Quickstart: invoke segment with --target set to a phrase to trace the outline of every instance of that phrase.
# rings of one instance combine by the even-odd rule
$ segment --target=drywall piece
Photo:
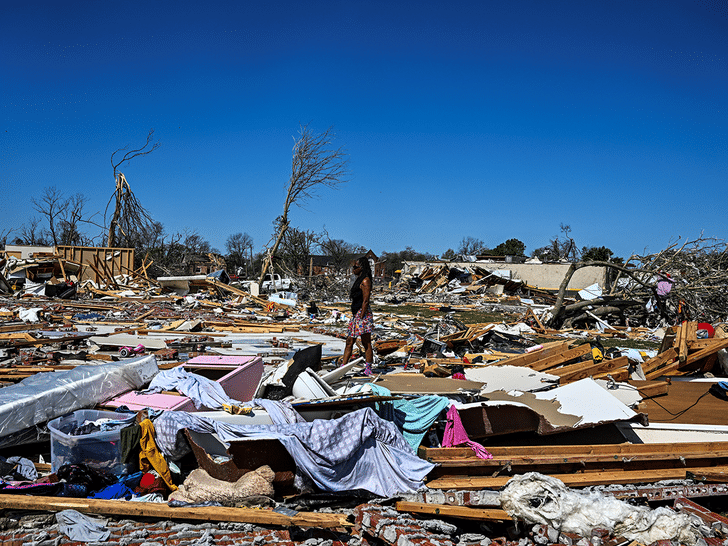
[[[469,404],[457,405],[462,421],[470,437],[479,438],[510,433],[532,431],[538,434],[551,434],[613,422],[630,421],[646,422],[646,415],[636,413],[590,379],[585,379],[549,391],[533,393],[520,391],[495,391],[486,394],[488,401]]]
[[[529,392],[550,388],[559,383],[559,377],[554,375],[535,371],[525,366],[492,366],[481,368],[465,368],[465,376],[467,380],[486,383],[480,393],[484,394],[498,390],[508,392],[514,390]]]

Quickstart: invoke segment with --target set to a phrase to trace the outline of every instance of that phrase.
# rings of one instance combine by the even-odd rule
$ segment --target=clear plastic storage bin
[[[114,420],[121,420],[130,415],[108,411],[86,410],[79,410],[68,415],[54,419],[47,424],[51,435],[51,468],[54,473],[63,465],[84,463],[92,467],[102,469],[117,475],[124,475],[135,471],[135,465],[123,465],[120,438],[120,430],[132,423],[120,424],[107,431],[101,431],[80,435],[71,435],[70,432],[87,421],[93,421],[103,418],[108,418]]]

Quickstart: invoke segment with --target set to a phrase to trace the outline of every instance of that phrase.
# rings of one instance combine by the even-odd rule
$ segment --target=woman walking
[[[351,357],[355,338],[360,337],[364,349],[366,361],[365,373],[370,373],[373,362],[373,353],[371,335],[374,326],[370,303],[370,299],[373,283],[371,267],[367,258],[363,255],[353,263],[353,272],[357,277],[351,289],[350,295],[352,302],[351,306],[352,318],[349,322],[345,349],[342,362],[342,366],[348,363]]]

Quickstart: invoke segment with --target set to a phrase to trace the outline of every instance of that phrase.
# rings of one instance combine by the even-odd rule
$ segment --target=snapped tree
[[[318,195],[318,191],[322,186],[334,188],[347,181],[348,172],[348,155],[344,149],[331,147],[335,136],[331,127],[320,133],[313,132],[308,125],[301,125],[299,135],[295,141],[293,149],[291,175],[289,180],[282,215],[275,220],[275,230],[271,240],[273,244],[266,249],[266,254],[261,270],[259,281],[262,285],[267,270],[270,266],[285,234],[290,227],[289,212],[292,205],[301,206]]]
[[[111,155],[111,162],[115,183],[115,189],[110,198],[104,214],[104,222],[112,202],[114,203],[113,213],[108,224],[108,231],[106,243],[108,247],[116,247],[122,237],[128,246],[134,246],[135,234],[148,230],[153,221],[152,217],[137,199],[123,173],[118,170],[124,164],[136,157],[150,154],[161,146],[159,141],[153,143],[154,129],[150,129],[145,143],[141,148],[128,151],[128,146],[117,150]],[[121,152],[126,152],[121,158],[115,157]]]
[[[693,240],[686,240],[679,245],[676,241],[656,254],[633,255],[623,264],[616,261],[584,261],[572,262],[563,279],[548,322],[551,327],[560,328],[592,320],[595,316],[605,318],[611,315],[618,320],[623,320],[630,315],[634,316],[638,323],[646,321],[653,324],[673,324],[686,319],[713,322],[724,320],[728,299],[728,246],[724,240],[701,236]],[[601,266],[618,272],[617,278],[612,282],[610,292],[595,299],[567,304],[565,300],[568,285],[576,270],[591,266]]]

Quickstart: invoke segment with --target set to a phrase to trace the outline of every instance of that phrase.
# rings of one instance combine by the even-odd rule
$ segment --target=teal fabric
[[[436,395],[426,395],[410,400],[401,400],[378,402],[375,408],[376,413],[382,418],[392,422],[396,425],[416,454],[424,436],[443,410],[447,408],[450,402],[447,398]],[[380,396],[391,396],[391,392],[386,388],[372,384],[371,387],[374,394]]]

